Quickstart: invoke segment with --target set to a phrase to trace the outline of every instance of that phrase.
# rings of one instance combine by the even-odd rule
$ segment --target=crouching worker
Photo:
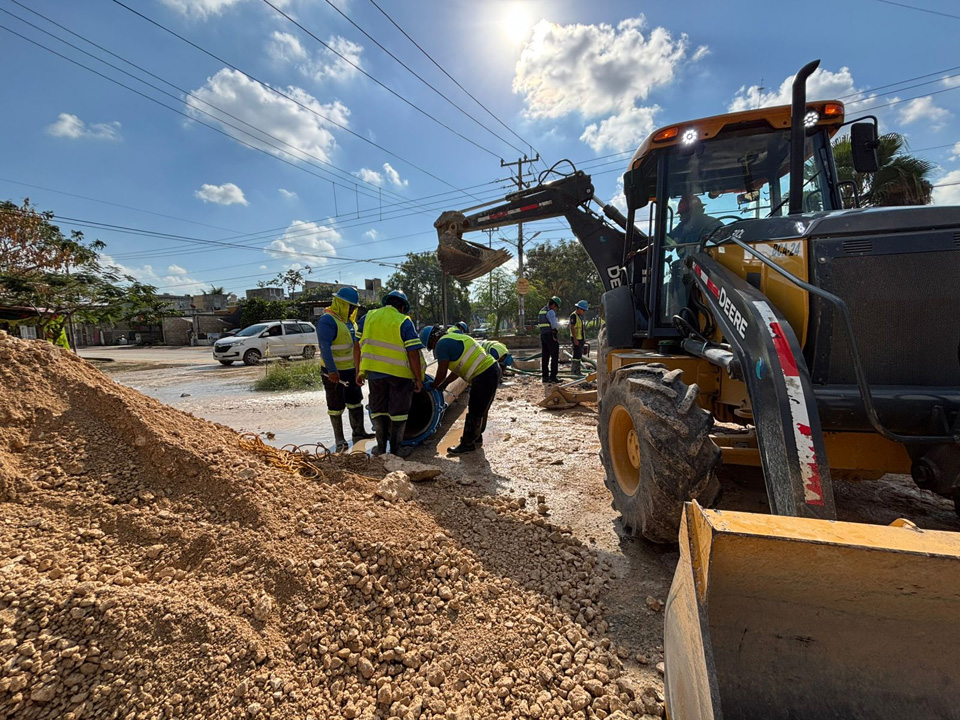
[[[498,362],[501,372],[501,384],[503,381],[503,376],[504,370],[514,364],[514,359],[508,348],[501,342],[494,340],[484,340],[479,343],[485,351]]]
[[[369,380],[369,406],[376,436],[377,446],[371,453],[377,456],[386,452],[388,440],[392,454],[407,458],[414,448],[401,446],[414,394],[422,389],[423,370],[420,357],[421,344],[412,321],[406,314],[410,308],[404,292],[390,291],[383,299],[383,307],[369,312],[361,320],[359,325],[360,347],[360,378]]]
[[[451,328],[444,332],[443,326],[427,326],[420,333],[421,343],[433,352],[438,364],[435,380],[435,388],[442,391],[455,374],[471,386],[463,433],[459,445],[448,450],[452,454],[459,454],[473,451],[482,444],[482,434],[486,427],[488,413],[496,394],[501,374],[499,363],[490,355],[471,337]],[[448,377],[448,371],[453,374]]]
[[[328,411],[334,434],[336,452],[348,450],[343,428],[343,412],[348,410],[353,442],[374,437],[364,429],[361,381],[356,377],[360,354],[354,321],[359,304],[358,291],[352,287],[343,287],[333,296],[331,305],[316,323],[316,327],[321,358],[321,371]]]

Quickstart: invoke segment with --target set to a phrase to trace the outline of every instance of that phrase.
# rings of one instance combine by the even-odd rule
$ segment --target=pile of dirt
[[[437,510],[417,500],[388,502],[375,493],[386,472],[376,459],[354,472],[335,459],[324,464],[323,480],[306,480],[270,467],[262,457],[239,449],[236,432],[182,413],[109,380],[82,360],[45,343],[16,340],[0,332],[0,540],[0,718],[349,718],[634,717],[664,714],[659,689],[631,682],[606,634],[601,600],[610,566],[518,497],[451,498]]]

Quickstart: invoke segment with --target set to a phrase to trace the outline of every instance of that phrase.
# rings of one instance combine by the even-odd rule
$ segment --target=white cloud
[[[711,51],[707,45],[700,45],[697,49],[691,59],[691,62],[697,62],[709,55]]]
[[[295,191],[291,191],[283,188],[279,188],[278,191],[284,199],[298,199],[298,195]]]
[[[363,181],[374,185],[381,186],[383,185],[383,177],[381,173],[368,168],[361,168],[360,170],[352,173]]]
[[[266,271],[268,269],[266,265],[260,265],[258,269],[262,271]]]
[[[942,78],[943,85],[949,88],[960,86],[960,75],[954,75],[952,76],[947,76]]]
[[[88,125],[77,116],[69,113],[60,113],[57,121],[46,128],[46,132],[52,136],[73,139],[86,139],[116,141],[121,141],[121,124],[117,122],[97,123]]]
[[[957,142],[954,146],[951,151],[951,158],[960,158],[960,142]]]
[[[362,46],[340,36],[331,36],[325,41],[332,49],[322,48],[315,54],[310,54],[296,36],[289,33],[274,31],[267,46],[267,53],[277,62],[293,64],[305,76],[319,82],[325,80],[342,81],[349,80],[359,72],[358,68],[361,64]]]
[[[109,255],[103,255],[102,260],[105,265],[116,267],[122,274],[131,276],[143,283],[155,286],[160,292],[176,294],[198,294],[210,285],[190,276],[187,270],[177,265],[170,265],[165,272],[156,270],[149,264],[138,267],[126,266],[116,261]]]
[[[383,168],[384,174],[395,187],[406,187],[409,182],[405,179],[401,179],[398,172],[388,163],[384,163]]]
[[[807,80],[807,97],[811,100],[821,100],[842,99],[848,105],[860,100],[867,101],[855,104],[856,112],[864,111],[873,101],[873,97],[856,88],[851,72],[848,68],[843,67],[835,73],[819,67]],[[741,87],[729,106],[730,112],[737,112],[765,107],[791,104],[792,86],[795,75],[791,75],[785,79],[777,89],[767,93],[760,86]]]
[[[203,86],[192,92],[198,99],[187,95],[186,102],[190,113],[199,117],[198,107],[218,119],[222,115],[200,101],[204,101],[264,131],[288,144],[277,148],[246,135],[224,123],[221,128],[229,135],[281,157],[300,156],[295,147],[327,163],[336,144],[332,130],[334,125],[320,115],[344,126],[348,125],[350,110],[337,100],[324,105],[304,90],[293,86],[284,89],[284,93],[296,102],[271,91],[236,71],[224,68],[206,81]],[[223,122],[238,125],[235,119],[224,116]],[[209,122],[208,116],[203,116],[204,122]]]
[[[223,205],[241,204],[245,206],[249,205],[242,190],[235,183],[225,183],[221,185],[203,184],[199,190],[195,191],[194,196],[206,202],[210,202]]]
[[[336,255],[336,249],[332,243],[340,241],[341,237],[338,231],[334,228],[310,222],[294,220],[281,237],[273,241],[265,248],[265,252],[273,257],[289,259],[292,253],[300,254],[307,263],[312,266],[325,264],[329,261],[320,255]],[[299,263],[295,263],[296,269],[300,267]]]
[[[643,139],[655,129],[655,116],[660,110],[659,106],[655,105],[651,107],[630,107],[615,115],[610,116],[598,124],[594,123],[586,127],[580,139],[598,153],[606,149],[619,152],[637,147]]]
[[[168,7],[192,19],[204,20],[211,16],[219,15],[224,10],[239,4],[245,0],[160,0]],[[289,0],[271,0],[279,7],[284,7],[289,4]]]
[[[380,237],[380,233],[375,229],[372,228],[364,232],[362,237],[372,240],[375,240]]]
[[[955,170],[947,174],[935,181],[934,185],[938,185],[932,190],[932,204],[937,205],[960,205],[960,170]]]
[[[645,18],[641,17],[623,20],[615,27],[607,24],[591,25],[558,25],[542,20],[537,24],[516,65],[512,91],[523,95],[528,116],[535,118],[558,118],[575,112],[587,119],[622,111],[647,98],[652,89],[670,83],[674,78],[677,67],[684,58],[688,43],[686,34],[675,40],[668,30],[658,26],[644,35]]]
[[[912,100],[904,104],[900,110],[898,117],[901,123],[908,124],[921,120],[929,121],[933,129],[939,129],[947,119],[951,117],[951,112],[935,105],[931,96],[924,96]]]
[[[402,179],[397,171],[388,163],[384,163],[382,167],[382,172],[366,168],[362,168],[352,174],[367,183],[381,187],[385,186],[385,180],[397,188],[402,188],[408,186],[408,180]]]

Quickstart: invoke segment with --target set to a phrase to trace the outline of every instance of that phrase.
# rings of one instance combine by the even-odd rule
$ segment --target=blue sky
[[[539,150],[537,172],[566,157],[593,175],[598,197],[612,199],[629,154],[655,126],[785,100],[792,72],[815,57],[824,69],[811,79],[811,96],[844,98],[851,118],[858,111],[876,111],[883,130],[906,133],[911,148],[937,164],[935,202],[960,205],[960,60],[952,51],[960,24],[953,2],[916,0],[914,9],[881,0],[800,3],[472,0],[416,1],[367,0],[270,0],[191,0],[103,0],[0,0],[0,24],[143,94],[121,86],[0,29],[0,108],[0,198],[31,202],[64,218],[58,223],[104,241],[112,261],[165,292],[193,293],[214,283],[237,293],[292,266],[311,266],[310,279],[360,283],[367,277],[387,278],[405,253],[435,248],[433,222],[442,210],[466,208],[505,192],[507,171],[499,164]],[[561,221],[547,221],[534,243],[572,236]],[[414,77],[397,58],[436,89]]]

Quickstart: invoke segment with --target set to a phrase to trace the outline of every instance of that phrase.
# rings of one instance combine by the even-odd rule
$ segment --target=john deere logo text
[[[727,294],[725,288],[721,287],[718,300],[721,308],[728,317],[741,337],[745,339],[745,332],[747,324],[746,319],[741,315],[740,311],[736,308]]]

